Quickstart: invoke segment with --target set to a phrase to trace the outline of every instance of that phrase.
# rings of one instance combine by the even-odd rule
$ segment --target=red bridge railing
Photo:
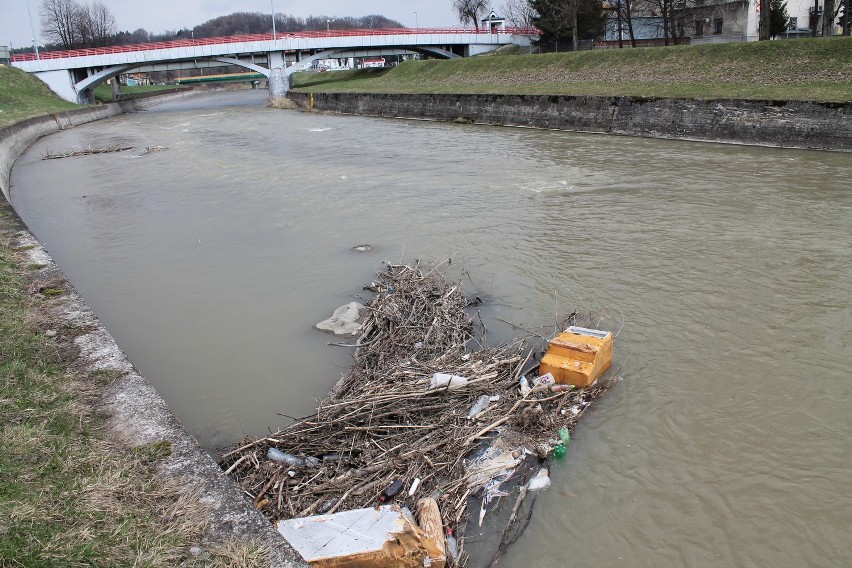
[[[228,36],[194,39],[188,39],[104,47],[43,52],[39,53],[39,59],[59,59],[75,57],[111,54],[197,46],[273,40],[272,33]],[[324,38],[395,35],[452,34],[469,34],[490,35],[490,31],[483,29],[437,28],[387,28],[383,29],[363,29],[277,33],[276,39]],[[503,28],[501,34],[524,35],[537,35],[541,32],[534,28]],[[11,62],[36,60],[35,53],[12,54]]]

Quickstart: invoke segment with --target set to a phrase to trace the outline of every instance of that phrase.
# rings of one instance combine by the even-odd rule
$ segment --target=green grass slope
[[[0,127],[6,126],[13,123],[30,117],[78,108],[78,105],[63,100],[48,88],[46,84],[32,75],[11,66],[0,65],[0,112]]]
[[[631,49],[606,49],[569,53],[533,55],[499,55],[450,60],[407,61],[387,73],[302,73],[295,78],[294,87],[301,90],[319,92],[542,94],[651,96],[711,99],[718,98],[804,100],[846,102],[852,101],[852,37],[836,37],[779,41]]]

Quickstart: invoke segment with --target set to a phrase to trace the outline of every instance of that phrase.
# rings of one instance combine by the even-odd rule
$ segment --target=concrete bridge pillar
[[[268,57],[270,70],[269,79],[269,99],[272,104],[280,103],[286,97],[289,90],[289,76],[286,72],[284,53],[280,52],[269,52]]]

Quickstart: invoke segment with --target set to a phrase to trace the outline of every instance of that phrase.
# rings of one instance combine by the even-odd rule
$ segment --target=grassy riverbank
[[[79,108],[76,104],[65,101],[52,92],[42,81],[27,73],[11,66],[0,65],[0,112],[0,127],[6,126],[30,117]]]
[[[187,492],[184,483],[157,475],[158,462],[170,454],[170,444],[163,442],[129,448],[113,440],[106,418],[98,409],[101,393],[112,381],[121,380],[118,371],[80,371],[74,337],[87,331],[60,319],[53,307],[69,293],[67,282],[57,273],[46,273],[27,256],[30,245],[21,246],[16,239],[21,226],[5,200],[0,206],[0,420],[4,442],[0,446],[0,567],[101,566],[262,566],[263,549],[239,540],[225,545],[204,542],[207,511],[194,492]],[[190,550],[193,545],[202,547],[200,552]]]
[[[382,73],[371,70],[348,72],[300,73],[294,79],[294,88],[316,92],[545,94],[645,96],[712,99],[717,98],[803,100],[852,102],[852,37],[834,37],[796,40],[634,49],[613,49],[538,55],[499,55],[450,60],[409,61]]]

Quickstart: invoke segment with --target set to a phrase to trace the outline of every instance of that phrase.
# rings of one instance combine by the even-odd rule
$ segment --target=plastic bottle
[[[570,441],[570,432],[567,427],[561,427],[559,431],[559,437],[563,445],[567,445]]]
[[[555,379],[551,373],[547,373],[537,377],[533,381],[533,386],[546,385],[552,385],[556,383]]]
[[[471,419],[475,417],[482,412],[489,406],[490,400],[490,395],[481,395],[476,402],[471,408],[468,413],[467,417]]]
[[[567,451],[564,445],[560,443],[553,450],[552,454],[554,458],[558,459],[562,459],[567,455]]]
[[[520,380],[520,389],[521,395],[525,397],[529,394],[531,390],[528,379],[523,375]]]
[[[382,491],[380,498],[380,502],[384,503],[390,500],[399,493],[403,486],[402,480],[394,480],[389,486]]]
[[[305,465],[305,461],[291,454],[282,452],[276,448],[270,447],[267,453],[267,457],[271,460],[282,463],[289,466],[296,467]]]
[[[458,547],[456,539],[453,535],[452,529],[447,529],[446,544],[446,549],[448,556],[454,560],[458,557]]]
[[[537,491],[544,490],[550,487],[551,483],[548,470],[545,468],[541,468],[534,477],[529,480],[527,487],[529,491]]]
[[[440,388],[448,390],[454,390],[463,387],[467,384],[468,380],[466,377],[442,373],[435,373],[430,382],[430,389],[434,390]]]

